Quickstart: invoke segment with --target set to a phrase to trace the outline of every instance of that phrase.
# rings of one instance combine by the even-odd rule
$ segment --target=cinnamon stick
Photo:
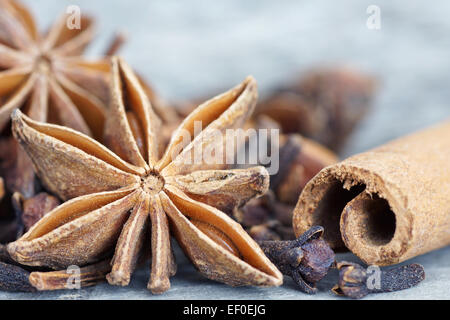
[[[413,257],[450,244],[450,120],[431,128],[396,140],[372,150],[349,158],[337,164],[325,168],[308,183],[301,194],[294,213],[293,224],[296,235],[300,235],[313,225],[321,225],[325,227],[324,239],[335,249],[348,248],[367,264],[389,265],[401,262]]]

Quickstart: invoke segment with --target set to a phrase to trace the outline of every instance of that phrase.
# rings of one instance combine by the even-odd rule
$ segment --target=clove
[[[258,242],[260,246],[266,255],[277,267],[283,274],[291,277],[303,292],[310,294],[314,294],[317,292],[316,283],[323,279],[334,262],[335,256],[333,251],[321,237],[324,231],[323,227],[319,226],[313,226],[302,235],[295,240],[285,241],[262,241]]]
[[[344,261],[337,263],[337,267],[339,271],[339,281],[332,290],[335,294],[345,296],[356,299],[360,299],[371,293],[392,292],[407,289],[416,285],[425,279],[425,272],[423,266],[416,264],[412,264],[398,267],[388,270],[380,270],[377,266],[370,271],[358,264]]]
[[[0,290],[16,292],[32,292],[37,290],[31,285],[29,281],[29,277],[30,273],[18,266],[9,264],[8,263],[0,262]]]
[[[295,240],[295,235],[292,226],[292,219],[293,207],[277,201],[273,192],[269,190],[266,194],[258,198],[250,200],[245,206],[233,211],[233,217],[240,223],[241,223],[248,233],[257,241],[274,240]]]
[[[39,220],[46,214],[55,208],[60,204],[60,200],[57,198],[45,192],[41,192],[33,197],[26,199],[22,199],[20,207],[22,212],[21,216],[25,231],[27,231]]]
[[[247,231],[253,239],[257,241],[276,240],[285,240],[289,241],[295,239],[295,234],[292,227],[287,225],[284,225],[278,220],[271,219],[265,223],[257,225],[250,227]]]

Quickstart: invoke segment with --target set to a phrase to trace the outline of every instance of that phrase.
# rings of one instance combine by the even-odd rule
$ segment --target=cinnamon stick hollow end
[[[296,235],[301,234],[313,225],[320,225],[325,227],[324,239],[335,249],[349,249],[367,264],[389,265],[401,262],[413,257],[450,244],[450,120],[442,124],[391,142],[375,149],[349,158],[337,164],[325,168],[307,184],[300,197],[294,212],[293,224]]]

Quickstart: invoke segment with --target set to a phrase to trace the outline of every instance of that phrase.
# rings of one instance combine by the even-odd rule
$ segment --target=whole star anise
[[[56,269],[75,264],[82,266],[102,260],[116,247],[111,270],[107,277],[110,284],[127,285],[146,237],[150,220],[152,261],[150,282],[147,287],[155,293],[162,293],[170,288],[169,278],[176,271],[170,243],[170,233],[174,236],[194,265],[207,277],[233,286],[242,285],[272,286],[282,284],[282,275],[240,225],[223,212],[207,203],[216,203],[219,208],[241,205],[243,201],[263,193],[268,189],[269,179],[267,171],[262,167],[238,170],[225,170],[225,154],[215,158],[229,140],[222,138],[227,130],[240,127],[253,111],[257,98],[256,82],[251,76],[233,89],[202,104],[187,117],[175,131],[163,156],[159,157],[160,122],[134,73],[122,59],[112,58],[112,98],[105,133],[105,141],[114,153],[96,141],[81,133],[65,127],[33,121],[18,110],[12,114],[13,132],[32,160],[44,185],[64,200],[79,197],[66,202],[46,215],[18,240],[8,245],[8,251],[15,260],[25,265],[46,266]],[[196,157],[198,150],[214,157]],[[197,124],[201,124],[202,130],[196,130]]]
[[[69,29],[66,22],[69,16],[65,14],[44,34],[39,33],[31,13],[17,0],[0,0],[0,129],[3,137],[8,137],[10,114],[14,109],[19,108],[31,118],[39,121],[56,123],[68,126],[96,138],[101,138],[105,119],[105,106],[109,98],[108,86],[109,64],[106,59],[91,61],[85,60],[81,55],[94,36],[94,24],[92,18],[82,15],[80,28]],[[30,161],[16,143],[11,139],[5,153],[0,155],[7,162],[2,165],[8,190],[21,192],[26,198],[35,194],[34,175]]]

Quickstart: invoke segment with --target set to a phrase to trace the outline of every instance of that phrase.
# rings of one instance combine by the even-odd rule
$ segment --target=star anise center
[[[142,180],[141,186],[144,191],[151,195],[153,194],[157,194],[163,189],[165,182],[163,177],[156,171],[151,171],[150,173],[140,179]]]
[[[34,61],[36,70],[38,70],[43,73],[48,73],[51,68],[52,64],[52,60],[50,56],[45,52],[39,52],[41,53],[37,54]]]

